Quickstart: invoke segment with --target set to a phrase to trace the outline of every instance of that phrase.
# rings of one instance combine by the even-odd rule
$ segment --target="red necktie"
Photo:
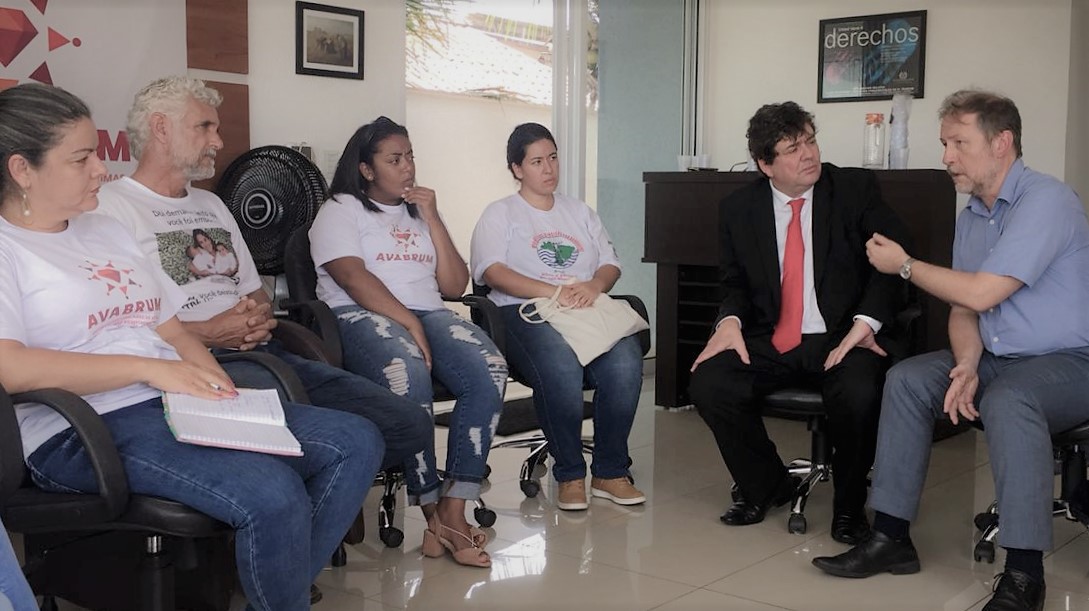
[[[801,332],[803,305],[804,249],[801,230],[800,210],[805,200],[800,198],[789,201],[792,211],[792,216],[788,225],[783,260],[782,290],[780,315],[772,337],[773,346],[781,353],[786,353],[801,344]]]

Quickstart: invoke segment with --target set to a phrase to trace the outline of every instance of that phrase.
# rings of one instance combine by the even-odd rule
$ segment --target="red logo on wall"
[[[40,32],[26,12],[18,8],[0,7],[0,63],[6,68],[27,49],[31,42],[37,38]],[[47,48],[50,53],[70,43],[77,48],[82,44],[79,38],[68,38],[50,27],[46,26]],[[24,78],[51,85],[53,84],[47,61],[42,61],[38,67]],[[44,17],[49,0],[29,0],[30,4]],[[17,85],[20,79],[0,78],[0,90]]]

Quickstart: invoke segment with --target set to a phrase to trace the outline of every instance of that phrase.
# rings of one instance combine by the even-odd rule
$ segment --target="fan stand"
[[[261,276],[264,290],[271,295],[273,309],[275,317],[282,317],[287,315],[287,311],[282,309],[282,304],[289,301],[289,294],[285,274],[282,273],[275,276]]]

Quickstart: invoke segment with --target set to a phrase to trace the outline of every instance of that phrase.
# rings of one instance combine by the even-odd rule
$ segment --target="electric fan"
[[[219,181],[216,192],[236,219],[260,275],[277,276],[283,273],[285,245],[293,230],[311,223],[319,207],[328,198],[328,186],[320,171],[302,154],[288,147],[273,145],[255,148],[243,154],[230,164]]]

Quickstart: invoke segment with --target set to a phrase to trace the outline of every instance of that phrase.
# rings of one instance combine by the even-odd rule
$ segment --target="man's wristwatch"
[[[917,260],[909,256],[903,263],[899,270],[899,276],[905,280],[910,280],[912,271],[912,265]]]

